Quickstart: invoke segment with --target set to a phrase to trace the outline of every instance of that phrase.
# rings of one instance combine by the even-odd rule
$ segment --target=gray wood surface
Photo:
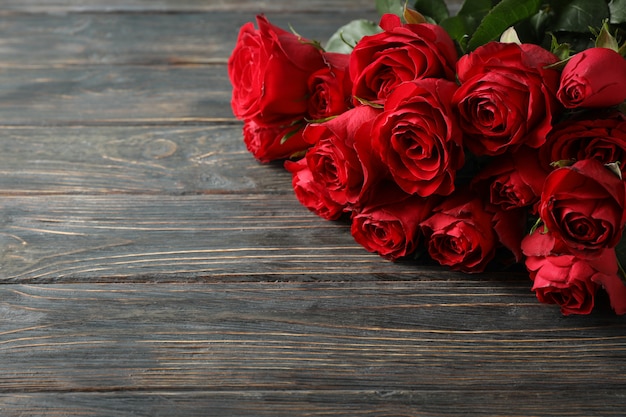
[[[3,9],[8,11],[53,13],[64,12],[86,13],[84,12],[115,13],[122,12],[147,13],[161,12],[168,13],[185,11],[198,12],[241,11],[248,13],[268,12],[281,13],[289,13],[301,11],[316,13],[320,11],[348,11],[375,10],[373,1],[367,0],[313,0],[309,1],[277,0],[254,1],[242,0],[3,0],[2,5]],[[450,4],[459,3],[455,0],[451,0]]]
[[[341,1],[331,8],[326,6],[329,12],[311,12],[294,7],[287,12],[278,12],[268,9],[270,5],[279,6],[282,2],[241,2],[241,8],[231,1],[219,2],[202,1],[196,3],[207,7],[218,6],[226,10],[195,12],[182,10],[168,13],[155,13],[147,9],[143,12],[122,12],[108,13],[88,12],[74,13],[68,12],[51,14],[18,12],[8,12],[0,25],[0,37],[2,44],[0,51],[0,67],[44,67],[47,71],[51,66],[132,64],[139,65],[171,65],[225,63],[233,48],[241,25],[249,21],[253,21],[256,14],[264,11],[274,24],[287,29],[292,25],[302,35],[324,43],[336,29],[353,19],[362,18],[376,21],[378,17],[372,6],[375,2],[366,0],[369,8],[358,7],[358,2],[343,1],[346,5],[355,6],[348,9],[341,8]],[[15,4],[27,9],[25,2],[20,1]],[[171,6],[180,6],[185,3],[172,1]],[[158,3],[146,1],[146,7]],[[292,2],[295,7],[306,2]]]
[[[626,403],[626,321],[611,314],[604,299],[589,317],[562,317],[556,308],[537,303],[524,272],[494,272],[468,276],[416,261],[390,263],[356,245],[345,223],[320,220],[299,205],[290,188],[290,177],[279,164],[259,165],[242,144],[241,123],[232,118],[226,62],[240,25],[262,12],[279,25],[291,24],[303,34],[321,41],[354,16],[377,19],[373,1],[281,1],[4,0],[0,6],[0,416],[488,416],[623,416]]]

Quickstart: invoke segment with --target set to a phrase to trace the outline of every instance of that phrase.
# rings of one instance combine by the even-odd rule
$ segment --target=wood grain
[[[284,416],[299,409],[333,415],[370,408],[371,415],[413,415],[418,410],[429,415],[453,415],[462,411],[478,415],[563,415],[565,411],[614,411],[625,404],[625,323],[610,314],[555,320],[553,308],[535,303],[532,294],[520,295],[516,281],[503,286],[490,280],[449,280],[434,278],[402,282],[303,283],[299,282],[112,285],[5,285],[0,288],[1,307],[6,318],[0,326],[0,348],[2,352],[0,391],[21,394],[0,400],[3,411],[44,403],[48,389],[62,393],[50,405],[86,413],[91,405],[109,411],[116,405],[124,416],[148,401],[174,411],[177,406],[192,407],[196,413],[214,404],[231,415],[269,415],[272,411]],[[612,391],[612,403],[605,407],[598,400]],[[506,412],[512,398],[519,402],[512,414]]]
[[[42,416],[183,416],[605,416],[622,415],[626,404],[626,321],[613,315],[602,292],[592,316],[563,318],[556,307],[537,303],[527,274],[510,271],[467,276],[421,261],[388,262],[356,245],[346,223],[321,220],[301,207],[290,189],[289,176],[278,164],[260,165],[244,150],[240,123],[230,114],[230,88],[225,65],[240,25],[264,11],[279,26],[291,24],[306,36],[322,40],[351,17],[377,17],[372,0],[249,1],[159,0],[4,0],[0,14],[0,327],[0,416]]]
[[[0,125],[66,125],[99,124],[115,125],[124,124],[151,124],[204,123],[226,119],[234,121],[229,103],[231,91],[225,66],[92,66],[87,66],[59,68],[7,68],[0,73]]]
[[[68,127],[60,126],[43,128],[33,127],[3,127],[0,142],[0,194],[6,196],[64,194],[170,194],[176,195],[218,193],[292,193],[290,177],[279,163],[264,165],[256,162],[246,149],[242,140],[241,123],[215,123],[196,126],[159,126],[156,120],[153,126],[84,126]]]
[[[15,14],[4,20],[0,26],[0,67],[42,67],[80,65],[186,65],[225,63],[235,45],[240,26],[248,22],[254,22],[256,11],[243,12],[231,6],[234,11],[213,11],[193,13],[179,13],[173,18],[169,13],[111,13]],[[296,11],[285,13],[268,11],[267,17],[273,24],[286,29],[291,25],[299,34],[324,42],[340,27],[353,19],[360,18],[378,20],[378,15],[370,9],[362,9],[343,11],[334,7],[314,13]],[[202,2],[209,5],[216,2]]]
[[[544,416],[548,417],[571,416],[599,417],[622,416],[625,403],[623,393],[618,390],[579,387],[562,390],[544,390],[530,389],[521,391],[493,389],[437,390],[289,390],[267,391],[169,392],[57,393],[28,393],[0,396],[0,406],[7,417],[30,415],[76,415],[98,417],[120,416],[167,417],[178,415],[189,417],[224,416],[243,417],[291,417],[295,415],[318,416],[361,416],[366,417],[385,416],[402,417],[425,416],[502,416],[515,417]]]
[[[90,282],[164,280],[322,280],[399,279],[426,274],[446,273],[440,268],[418,268],[414,263],[391,263],[367,252],[353,241],[347,223],[326,221],[315,216],[302,207],[292,194],[265,194],[154,195],[126,194],[93,196],[89,195],[5,196],[2,200],[2,220],[0,229],[2,282],[61,282],[84,281]]]
[[[354,11],[367,10],[374,11],[374,3],[369,0],[324,0],[304,1],[282,0],[260,1],[236,0],[46,0],[3,0],[3,10],[33,13],[74,13],[87,12],[116,13],[148,13],[161,12],[165,13],[182,12],[230,11],[237,10],[248,13],[266,12],[268,11],[290,13],[297,11],[317,12],[321,10]],[[453,4],[459,0],[453,0],[449,2]]]

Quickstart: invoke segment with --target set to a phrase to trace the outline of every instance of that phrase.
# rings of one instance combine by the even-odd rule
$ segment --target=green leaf
[[[544,10],[540,10],[539,12],[529,18],[528,23],[532,29],[536,43],[540,43],[544,38],[546,34],[545,32],[550,20],[550,15],[548,11]]]
[[[536,221],[531,228],[528,234],[531,235],[544,223],[540,217],[536,219]]]
[[[514,26],[522,43],[533,43],[541,46],[547,49],[549,46],[550,34],[545,32],[546,25],[549,21],[549,14],[544,8],[528,19],[526,19],[518,23]]]
[[[469,16],[458,15],[450,17],[439,22],[439,25],[444,28],[451,38],[459,44],[462,52],[464,52],[469,37],[474,31],[478,25],[479,22]]]
[[[438,22],[446,31],[458,44],[462,53],[464,53],[469,39],[476,29],[484,17],[499,0],[465,0],[457,14],[454,16],[450,16]]]
[[[373,102],[359,97],[355,97],[356,100],[363,105],[366,105],[371,107],[374,108],[380,109],[384,108],[384,105],[382,104]]]
[[[469,16],[481,16],[480,19],[486,15],[494,6],[498,2],[491,0],[465,0],[459,11],[456,15]]]
[[[281,138],[280,143],[282,145],[285,143],[292,137],[300,130],[300,127],[298,127],[288,132]]]
[[[619,45],[615,37],[610,34],[608,24],[604,22],[600,31],[596,38],[595,45],[597,47],[602,47],[606,48],[611,49],[619,53]]]
[[[398,16],[402,16],[404,8],[405,0],[376,0],[376,6],[377,12],[381,15],[389,13],[394,14]]]
[[[609,22],[612,24],[617,24],[626,23],[626,0],[611,0],[608,5],[610,14],[610,18]]]
[[[559,62],[552,64],[547,67],[551,68],[555,68],[559,70],[562,70],[571,56],[571,49],[569,44],[565,43],[559,43],[556,37],[552,33],[551,36],[552,39],[551,44],[550,51],[559,58]]]
[[[382,31],[378,24],[365,19],[357,19],[359,20],[354,20],[339,28],[328,40],[324,48],[327,51],[341,53],[350,53],[356,44],[363,36],[376,34]]]
[[[491,10],[484,18],[472,36],[468,44],[468,48],[472,50],[499,37],[503,31],[519,22],[532,16],[538,12],[542,2],[541,0],[503,0],[491,9]]]
[[[439,22],[449,17],[449,12],[445,0],[416,0],[414,4],[415,10],[424,15],[432,18],[434,21]]]
[[[584,33],[589,33],[589,27],[599,28],[604,20],[609,18],[609,7],[605,1],[593,0],[572,0],[558,12],[558,17],[551,30],[556,31],[560,31]]]

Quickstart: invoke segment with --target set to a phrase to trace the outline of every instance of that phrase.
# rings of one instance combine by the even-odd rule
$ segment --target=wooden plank
[[[89,393],[82,392],[68,393],[24,393],[0,396],[0,407],[6,417],[41,415],[108,417],[112,416],[184,417],[229,416],[236,417],[351,416],[373,417],[382,416],[478,416],[482,417],[573,416],[598,417],[623,416],[625,401],[623,391],[591,387],[587,389],[580,387],[552,391],[548,390],[526,389],[522,391],[493,389],[439,390],[358,390],[288,390],[270,391],[248,390],[242,392],[222,391],[212,392],[180,391]]]
[[[456,275],[437,268],[419,267],[410,262],[391,263],[367,252],[353,241],[347,223],[326,221],[317,217],[301,206],[292,194],[217,194],[201,195],[95,195],[4,196],[1,203],[0,248],[1,282],[88,282],[164,280],[202,281],[211,280],[332,280],[399,279],[436,274],[448,277]]]
[[[0,396],[0,406],[7,417],[29,415],[49,415],[103,417],[115,416],[180,417],[256,417],[331,416],[440,416],[523,417],[530,416],[561,417],[584,416],[622,416],[625,404],[623,391],[589,387],[588,389],[570,388],[566,391],[551,391],[528,389],[522,391],[493,389],[489,390],[474,389],[458,390],[386,390],[296,391],[282,390],[278,391],[212,392],[174,392],[60,393],[50,394],[30,393]]]
[[[98,415],[119,411],[116,415],[153,415],[180,408],[171,415],[197,415],[208,406],[235,415],[320,415],[343,415],[349,411],[357,415],[417,415],[564,415],[570,413],[613,415],[626,404],[626,322],[604,310],[587,317],[560,318],[556,308],[539,304],[517,281],[434,277],[409,281],[383,282],[268,282],[264,283],[53,285],[0,285],[0,306],[4,317],[0,325],[0,374],[0,407],[7,416],[44,406],[61,414]]]
[[[261,165],[248,153],[243,142],[240,123],[199,126],[179,126],[122,127],[114,126],[64,127],[4,127],[0,143],[0,195],[71,194],[160,194],[245,193],[291,193],[291,177],[279,164]]]
[[[234,121],[230,107],[231,88],[225,65],[207,66],[76,66],[53,68],[8,68],[0,71],[0,125],[37,125],[42,126],[58,124],[169,124],[207,122],[226,120]]]
[[[3,0],[2,7],[3,11],[13,11],[37,13],[98,12],[110,13],[129,12],[187,12],[228,11],[237,10],[250,13],[263,12],[279,12],[290,13],[298,11],[317,12],[321,10],[351,11],[374,10],[374,0],[314,0],[304,1],[282,0],[260,1],[238,0],[215,0],[211,1],[203,0]],[[459,0],[451,0],[452,3]]]
[[[2,21],[0,28],[0,67],[48,66],[91,64],[130,64],[155,65],[209,63],[225,63],[235,45],[240,26],[255,19],[255,13],[222,11],[216,12],[164,14],[144,13],[102,14],[97,13],[61,14],[16,14]],[[291,12],[287,14],[271,12],[266,15],[271,22],[287,30],[291,24],[300,34],[323,42],[342,25],[356,18],[378,19],[378,13],[369,9],[344,12],[333,7],[316,13]]]

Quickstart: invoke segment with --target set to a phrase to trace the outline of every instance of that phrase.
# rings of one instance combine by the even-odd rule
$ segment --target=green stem
[[[622,281],[626,282],[626,272],[623,267],[621,263],[618,258],[617,263],[618,267],[622,280]]]

